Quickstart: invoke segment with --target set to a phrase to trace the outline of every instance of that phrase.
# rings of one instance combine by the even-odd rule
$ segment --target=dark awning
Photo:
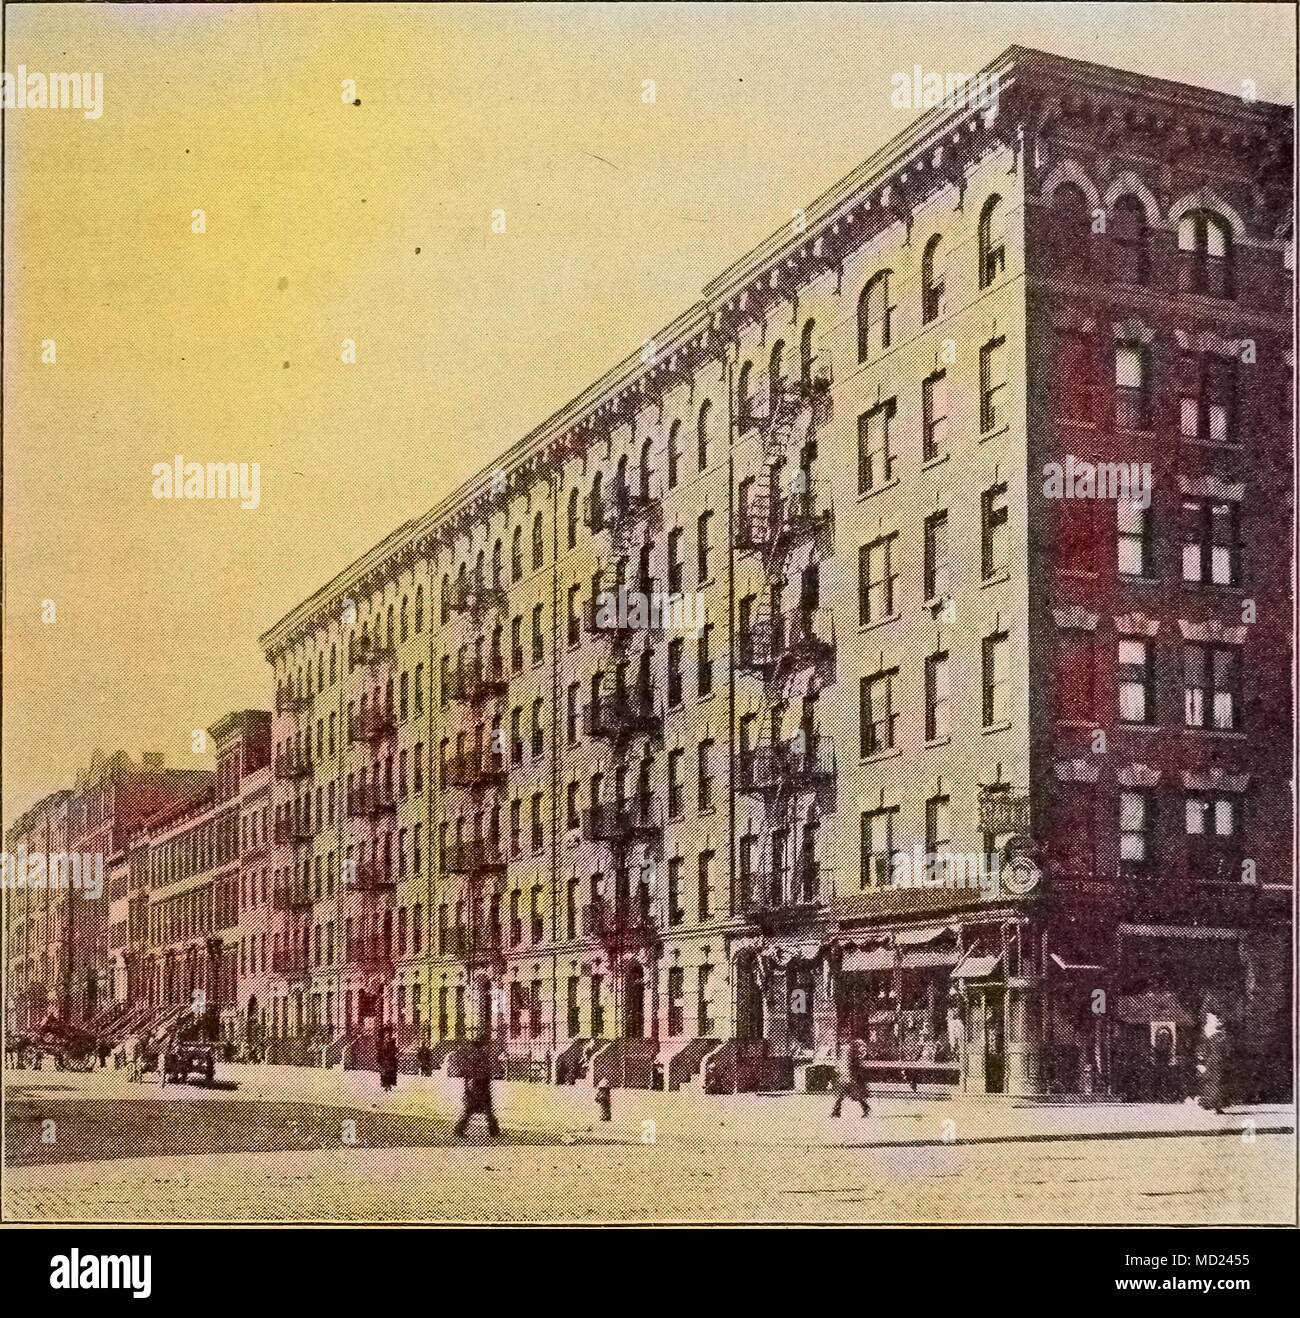
[[[1127,1024],[1147,1025],[1154,1022],[1172,1022],[1181,1026],[1192,1026],[1195,1021],[1182,1005],[1175,993],[1166,991],[1153,991],[1132,995],[1119,996],[1116,1011],[1120,1020]]]

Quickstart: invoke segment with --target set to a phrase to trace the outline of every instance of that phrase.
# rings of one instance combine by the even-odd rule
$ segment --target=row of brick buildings
[[[741,1088],[799,1083],[849,1035],[864,1038],[879,1073],[993,1092],[1172,1092],[1154,1064],[1191,1076],[1191,1042],[1210,1012],[1228,1018],[1245,1087],[1282,1093],[1290,1081],[1293,256],[1289,110],[1014,48],[986,71],[1001,91],[995,107],[936,107],[703,291],[703,299],[427,516],[400,527],[261,638],[274,678],[274,712],[233,714],[216,726],[217,772],[114,841],[104,959],[117,997],[179,1003],[201,989],[229,1032],[286,1061],[356,1061],[381,1023],[443,1057],[456,1040],[490,1027],[520,1074],[565,1074],[579,1055],[616,1082]],[[55,988],[48,929],[22,953],[24,984]],[[1044,478],[1055,463],[1103,478],[1061,498]],[[905,858],[923,860],[927,883],[905,882]]]

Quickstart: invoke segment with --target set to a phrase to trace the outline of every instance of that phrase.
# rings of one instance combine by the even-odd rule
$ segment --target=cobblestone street
[[[826,1096],[782,1095],[729,1097],[616,1091],[614,1121],[597,1123],[591,1091],[519,1084],[497,1086],[505,1138],[491,1145],[478,1126],[463,1144],[450,1131],[459,1086],[445,1080],[403,1076],[396,1092],[384,1096],[371,1073],[229,1066],[216,1088],[130,1085],[122,1072],[9,1074],[4,1212],[8,1219],[47,1221],[563,1221],[981,1222],[1283,1223],[1293,1220],[1295,1158],[1291,1114],[1279,1108],[1242,1109],[1220,1117],[1193,1108],[1137,1105],[1021,1106],[917,1097],[882,1097],[868,1117],[829,1118]]]

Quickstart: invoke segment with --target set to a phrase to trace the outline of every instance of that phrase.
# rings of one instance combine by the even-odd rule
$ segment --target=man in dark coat
[[[471,1116],[478,1114],[485,1118],[490,1137],[495,1138],[501,1133],[492,1103],[493,1060],[486,1037],[480,1036],[462,1053],[460,1067],[464,1080],[464,1093],[462,1114],[455,1127],[455,1135],[463,1138]]]
[[[1222,1009],[1208,1008],[1199,1048],[1199,1059],[1197,1068],[1199,1075],[1199,1101],[1201,1106],[1217,1113],[1222,1113],[1226,1104],[1225,1087],[1225,1069],[1227,1037],[1223,1018],[1218,1012]]]
[[[381,1084],[385,1091],[391,1090],[396,1084],[398,1065],[398,1050],[390,1029],[385,1028],[381,1036],[378,1049],[378,1065]]]

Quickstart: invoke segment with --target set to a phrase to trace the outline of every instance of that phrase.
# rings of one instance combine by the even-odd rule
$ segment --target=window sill
[[[860,490],[857,497],[859,504],[899,485],[900,477],[893,477],[865,490]]]
[[[717,806],[700,806],[697,811],[698,817],[703,818],[711,817],[717,814]]]
[[[895,747],[885,750],[876,752],[869,755],[860,757],[860,763],[865,765],[878,763],[902,757],[902,748]]]
[[[868,622],[860,623],[858,629],[860,633],[865,633],[880,628],[897,621],[901,618],[901,613],[895,612],[884,617]]]
[[[1011,729],[1013,725],[1012,721],[1007,720],[1000,722],[982,726],[981,731],[985,734],[993,734],[1002,732]],[[1090,727],[1095,726],[1090,722],[1084,725]]]
[[[944,736],[927,740],[924,744],[926,749],[935,749],[945,747],[951,745],[951,736]]]
[[[954,603],[953,595],[933,596],[924,600],[921,607],[933,616],[941,612],[950,604]]]
[[[948,451],[922,461],[921,468],[923,471],[937,468],[950,461],[951,455]]]
[[[697,704],[705,704],[713,702],[716,698],[716,692],[711,691],[701,694],[697,697]]]
[[[1248,739],[1247,733],[1237,729],[1223,729],[1183,725],[1181,731],[1188,735],[1200,738],[1211,738],[1227,740],[1244,741]]]
[[[1009,434],[1011,428],[1010,423],[1005,423],[986,432],[981,433],[979,437],[978,442],[982,444],[1005,436]]]
[[[1116,730],[1144,732],[1156,732],[1161,730],[1162,725],[1154,722],[1142,722],[1119,719],[1114,725]]]
[[[979,585],[982,589],[1009,582],[1011,578],[1010,572],[1004,570],[982,579]]]
[[[1229,453],[1240,453],[1244,451],[1244,444],[1240,441],[1236,441],[1205,439],[1197,436],[1180,435],[1179,439],[1182,444],[1214,451]]]

